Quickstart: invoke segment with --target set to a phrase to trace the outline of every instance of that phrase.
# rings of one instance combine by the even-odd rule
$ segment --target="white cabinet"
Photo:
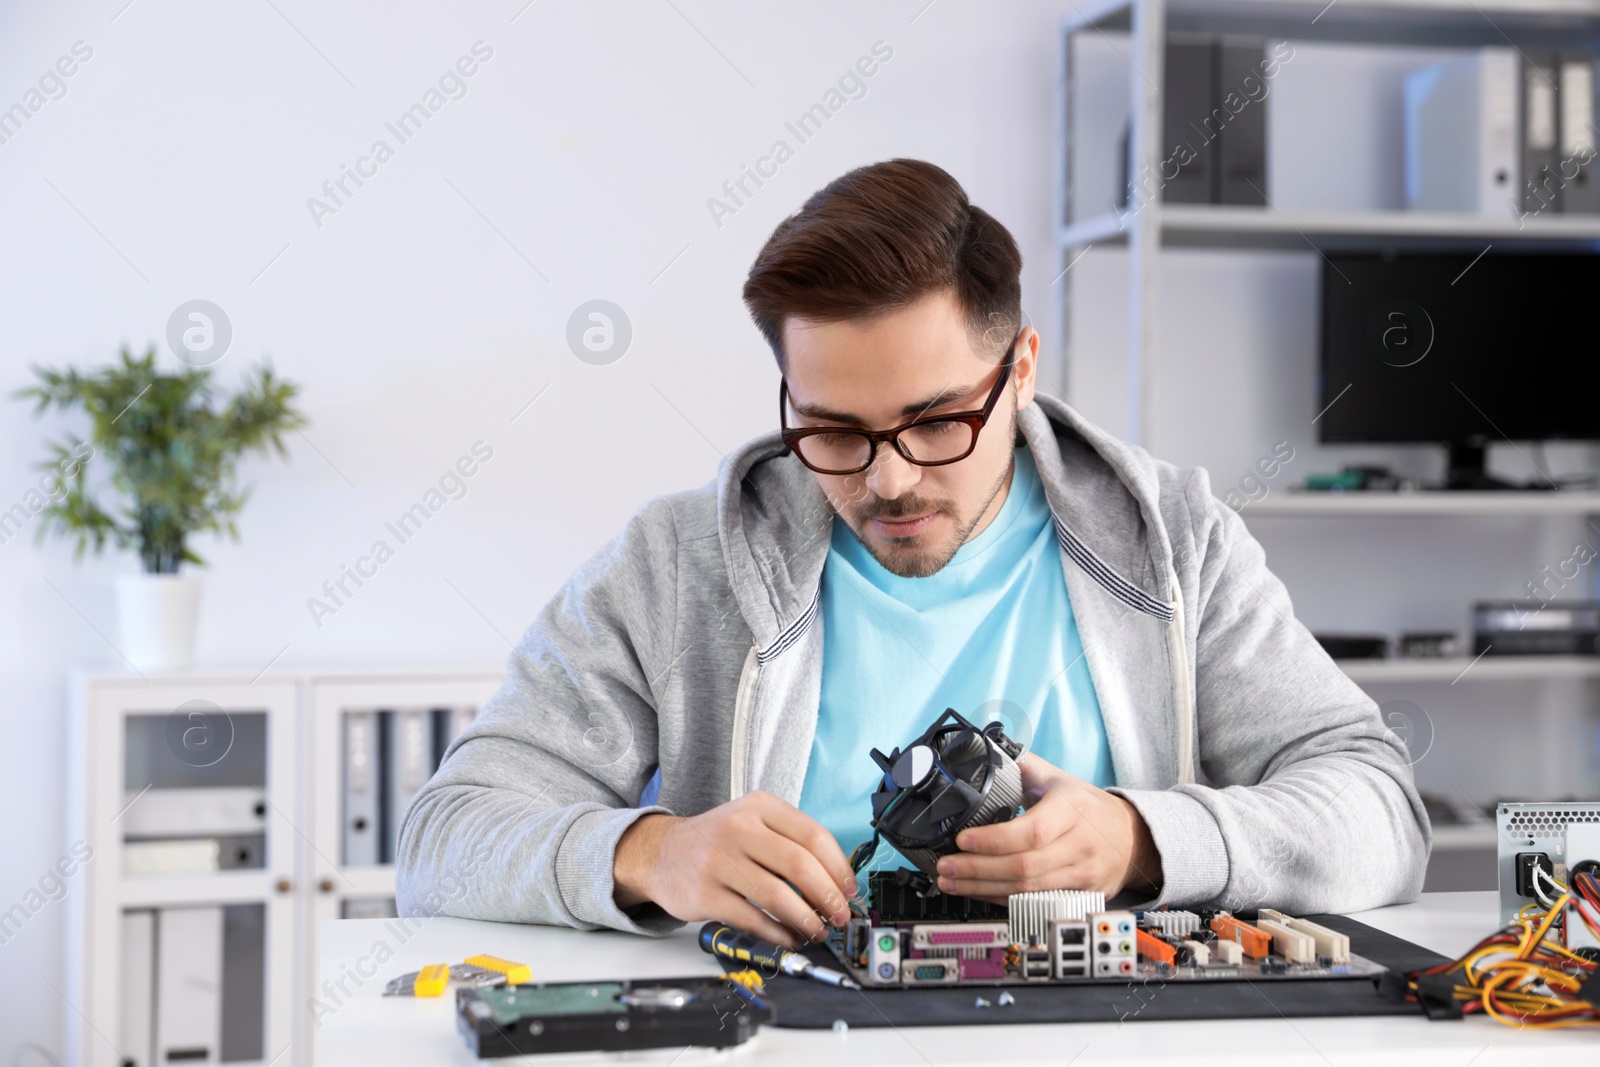
[[[73,680],[68,809],[80,885],[68,937],[69,1062],[91,1067],[146,1067],[168,1063],[308,1064],[314,1027],[310,1013],[317,924],[324,919],[379,913],[393,905],[394,871],[390,847],[348,861],[344,851],[346,716],[359,715],[375,729],[371,788],[387,791],[390,809],[372,830],[393,837],[408,795],[436,766],[444,746],[503,681],[502,671],[376,671],[81,675]],[[411,772],[389,767],[389,754],[411,761]],[[192,997],[193,1012],[174,1011],[178,997]]]

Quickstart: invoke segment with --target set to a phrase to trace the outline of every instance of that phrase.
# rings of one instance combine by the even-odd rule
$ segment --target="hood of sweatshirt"
[[[1017,416],[1018,432],[1034,456],[1063,548],[1073,560],[1132,607],[1170,620],[1174,598],[1172,550],[1157,503],[1158,463],[1141,448],[1120,441],[1091,424],[1067,404],[1052,397],[1040,396]],[[815,608],[835,513],[816,480],[773,432],[752,440],[722,461],[717,478],[718,526],[731,587],[760,650],[770,649],[800,620]]]

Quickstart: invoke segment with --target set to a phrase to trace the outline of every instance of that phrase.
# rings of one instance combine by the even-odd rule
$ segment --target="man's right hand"
[[[623,909],[651,900],[672,916],[686,921],[719,920],[790,948],[798,948],[804,940],[825,938],[828,924],[844,926],[850,918],[848,899],[856,894],[856,880],[836,840],[817,822],[786,801],[757,790],[699,815],[684,818],[655,812],[637,819],[620,837],[614,853],[614,900]]]

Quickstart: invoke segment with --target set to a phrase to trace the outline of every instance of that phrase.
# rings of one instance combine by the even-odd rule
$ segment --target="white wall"
[[[0,107],[8,107],[80,39],[94,54],[0,151],[1,391],[27,384],[29,363],[93,365],[161,338],[174,307],[198,296],[222,305],[234,325],[232,348],[216,369],[224,384],[261,355],[302,386],[311,423],[287,462],[250,462],[242,544],[199,544],[210,563],[198,659],[207,666],[390,664],[500,664],[512,640],[567,574],[649,496],[704,483],[724,450],[773,425],[777,374],[739,299],[739,286],[760,243],[811,192],[851,167],[904,154],[940,163],[1016,234],[1027,260],[1024,303],[1035,320],[1048,323],[1054,2],[925,2],[750,5],[727,2],[491,3],[215,3],[105,2],[0,7]],[[136,565],[118,555],[74,565],[64,542],[35,546],[31,534],[0,546],[0,811],[0,909],[18,900],[68,845],[62,811],[66,677],[71,668],[119,668],[110,578]],[[48,906],[0,951],[0,1060],[28,1040],[57,1051],[67,1007],[41,978],[61,987],[65,905]],[[478,439],[495,449],[464,498],[450,504],[337,614],[315,627],[305,604]],[[494,55],[338,212],[315,226],[305,203],[481,39]],[[7,507],[27,489],[44,440],[78,424],[0,400],[0,498]],[[634,343],[620,363],[595,367],[576,360],[564,342],[568,314],[593,297],[618,302],[633,320]],[[784,128],[881,39],[894,54],[813,140],[800,146]],[[782,137],[796,156],[719,228],[705,202]]]

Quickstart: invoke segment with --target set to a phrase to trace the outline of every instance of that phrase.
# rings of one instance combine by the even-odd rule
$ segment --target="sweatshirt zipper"
[[[755,690],[759,675],[759,665],[756,647],[752,646],[742,668],[737,689],[732,729],[730,771],[730,800],[738,799],[748,791],[747,772],[749,727]]]
[[[1168,572],[1172,590],[1174,613],[1167,632],[1170,658],[1174,671],[1175,714],[1177,737],[1177,783],[1182,784],[1194,783],[1195,777],[1193,746],[1194,722],[1193,694],[1188,660],[1183,597],[1175,570],[1169,565]]]

